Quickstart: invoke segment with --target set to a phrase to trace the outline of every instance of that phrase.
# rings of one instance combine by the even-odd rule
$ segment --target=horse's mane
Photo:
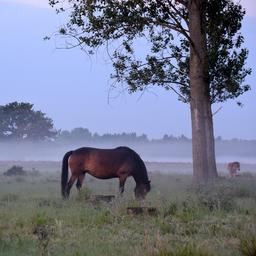
[[[139,155],[139,154],[135,152],[135,151],[128,147],[124,146],[119,146],[121,147],[117,147],[117,149],[121,149],[129,151],[134,161],[135,165],[135,169],[140,171],[139,172],[133,173],[134,180],[139,182],[142,181],[144,183],[149,183],[149,180],[147,170],[145,165],[143,161]]]

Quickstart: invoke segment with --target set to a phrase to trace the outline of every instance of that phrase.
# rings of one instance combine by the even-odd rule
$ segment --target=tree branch
[[[217,114],[222,108],[222,106],[218,108],[212,115],[213,116]]]
[[[181,23],[172,12],[169,12],[169,14],[174,22],[176,23],[171,25],[173,26],[168,28],[170,28],[174,30],[179,32],[185,36],[193,46],[193,43],[188,33],[188,30],[185,29],[181,24]],[[186,19],[185,18],[177,9],[173,4],[169,2],[170,6],[174,9],[175,13],[181,17],[186,23],[187,24],[188,24]],[[157,0],[158,4],[165,7],[165,5],[163,5],[163,2],[159,0]]]
[[[187,7],[188,1],[184,0],[175,0],[175,2],[181,4],[186,7]]]
[[[171,86],[169,84],[168,87],[170,89],[180,97],[183,101],[184,102],[188,102],[188,100],[181,94],[175,89]],[[179,83],[177,82],[171,82],[174,83]],[[181,84],[180,82],[179,84]]]
[[[170,2],[171,7],[175,10],[176,14],[180,16],[185,22],[188,27],[188,21],[187,17],[184,16],[175,6],[176,5],[174,5]]]

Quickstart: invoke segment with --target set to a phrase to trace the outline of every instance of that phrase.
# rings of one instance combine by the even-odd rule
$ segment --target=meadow
[[[221,175],[218,181],[205,187],[192,186],[191,164],[182,163],[173,164],[147,163],[149,174],[152,184],[152,188],[145,201],[135,201],[133,191],[135,184],[131,177],[127,182],[123,198],[118,196],[118,179],[100,181],[87,175],[82,191],[78,194],[74,185],[70,199],[63,201],[60,195],[60,162],[38,162],[0,162],[0,256],[25,255],[101,256],[106,255],[113,255],[177,256],[234,255],[251,256],[256,255],[256,186],[255,165],[245,165],[239,177],[232,179],[226,178],[225,165],[218,165]],[[155,207],[158,211],[154,214],[141,214],[135,215],[127,213],[127,207],[140,206]],[[8,177],[2,174],[13,165],[19,165],[24,167],[28,175]],[[110,195],[116,195],[115,199],[109,203],[91,200],[95,194]]]

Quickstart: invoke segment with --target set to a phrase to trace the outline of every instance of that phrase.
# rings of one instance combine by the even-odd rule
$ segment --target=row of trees
[[[69,131],[65,130],[60,132],[56,139],[62,141],[81,141],[81,140],[85,142],[119,142],[123,143],[136,142],[149,142],[147,135],[143,134],[142,135],[138,135],[134,132],[128,133],[122,132],[124,133],[116,133],[112,134],[110,133],[106,133],[102,135],[100,135],[97,133],[91,133],[87,128],[83,128],[79,127],[80,128],[74,128],[73,130]]]
[[[172,135],[168,135],[166,134],[160,139],[149,139],[147,135],[146,134],[138,135],[134,132],[128,133],[122,132],[124,133],[113,133],[115,134],[108,133],[102,134],[104,135],[100,135],[97,133],[92,133],[86,128],[74,128],[73,130],[69,131],[65,130],[60,132],[58,136],[57,135],[56,140],[63,141],[84,141],[88,142],[92,141],[93,142],[117,142],[124,143],[139,142],[137,143],[146,142],[157,142],[161,143],[170,142],[187,142],[192,140],[183,135],[176,137]]]

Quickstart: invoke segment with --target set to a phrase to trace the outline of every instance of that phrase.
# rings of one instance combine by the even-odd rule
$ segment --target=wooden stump
[[[109,203],[115,199],[115,195],[93,195],[90,197],[90,201],[93,202],[105,202]]]
[[[152,216],[156,216],[158,213],[156,208],[154,207],[127,207],[127,213],[131,215],[138,215],[147,214]]]

